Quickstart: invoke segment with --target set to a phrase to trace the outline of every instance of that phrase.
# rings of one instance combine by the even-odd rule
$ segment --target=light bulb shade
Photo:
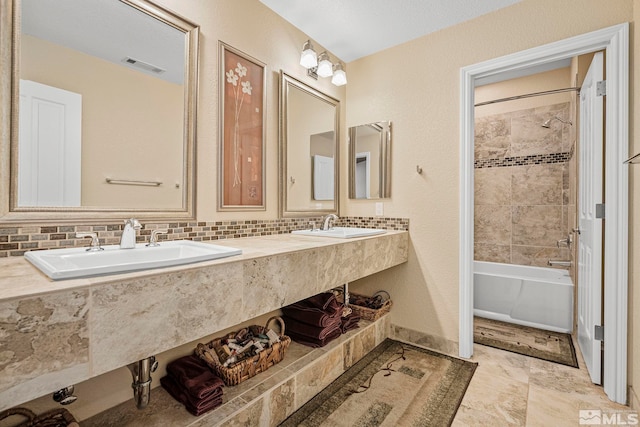
[[[332,83],[337,86],[341,86],[346,84],[347,83],[347,79],[346,74],[342,67],[342,63],[341,65],[340,63],[335,65],[335,67],[333,71]]]
[[[328,77],[333,75],[333,65],[330,60],[328,55],[326,52],[322,52],[318,57],[318,63],[317,74],[322,77]]]
[[[303,48],[300,59],[300,65],[308,69],[318,66],[317,58],[317,54],[314,49],[310,41],[304,42]]]

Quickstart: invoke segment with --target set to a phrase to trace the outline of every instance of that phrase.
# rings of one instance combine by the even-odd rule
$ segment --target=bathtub
[[[481,317],[523,325],[558,332],[571,333],[573,329],[573,305],[574,292],[572,280],[567,270],[486,262],[474,261],[474,315]]]

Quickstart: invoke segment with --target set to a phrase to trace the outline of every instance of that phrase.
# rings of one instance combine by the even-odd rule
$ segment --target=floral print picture
[[[219,210],[264,210],[264,133],[265,99],[264,93],[265,71],[264,64],[220,42],[220,94],[221,127],[220,146],[220,183]]]

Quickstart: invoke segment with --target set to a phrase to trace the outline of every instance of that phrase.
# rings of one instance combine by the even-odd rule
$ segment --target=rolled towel
[[[196,400],[204,399],[212,394],[217,393],[217,390],[224,386],[224,382],[212,372],[206,364],[198,356],[192,355],[182,357],[171,362],[167,366],[167,373],[188,393]]]
[[[299,335],[294,332],[287,332],[288,336],[289,336],[294,340],[299,343],[307,346],[316,348],[325,346],[327,344],[340,336],[343,333],[339,327],[332,331],[322,339],[318,339],[301,335]]]
[[[334,322],[324,327],[320,327],[309,325],[292,318],[285,316],[284,319],[288,336],[289,332],[315,339],[322,340],[336,329],[340,329],[341,325],[341,318],[337,318]]]
[[[194,415],[198,416],[222,404],[222,388],[219,387],[216,392],[210,394],[207,398],[201,399],[194,399],[174,378],[169,375],[161,378],[160,381],[163,388],[175,399],[184,405],[187,410]]]
[[[301,304],[294,304],[282,308],[283,314],[288,317],[292,318],[310,325],[322,327],[335,323],[335,319],[341,316],[341,310],[336,310],[331,313],[315,307],[311,307]]]

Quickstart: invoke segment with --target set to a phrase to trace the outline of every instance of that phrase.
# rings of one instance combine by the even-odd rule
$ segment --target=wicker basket
[[[280,317],[274,316],[267,321],[264,327],[256,325],[249,326],[248,329],[255,334],[261,334],[267,331],[270,323],[275,320],[279,323],[280,327],[279,342],[275,343],[270,347],[253,356],[226,367],[221,364],[210,355],[209,351],[221,346],[223,340],[235,337],[237,332],[231,333],[224,337],[215,339],[210,342],[205,344],[199,343],[195,349],[195,353],[212,368],[215,373],[220,377],[227,386],[237,385],[250,378],[260,373],[265,371],[282,360],[291,341],[291,338],[285,335],[285,327],[284,320]]]
[[[350,301],[349,308],[351,308],[353,312],[360,316],[363,320],[374,321],[378,320],[382,316],[389,312],[393,304],[387,292],[385,291],[378,291],[371,297],[350,292]],[[375,309],[359,305],[353,302],[354,299],[359,298],[365,299],[372,298],[385,293],[387,297],[379,309]]]
[[[0,412],[0,421],[11,416],[20,416],[27,419],[16,426],[17,427],[62,427],[73,426],[78,427],[79,425],[71,413],[64,408],[54,409],[38,415],[26,408],[18,407],[12,408]]]

